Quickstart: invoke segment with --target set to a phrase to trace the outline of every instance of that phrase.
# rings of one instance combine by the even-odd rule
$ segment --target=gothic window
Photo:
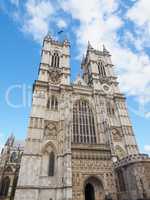
[[[52,151],[49,156],[49,165],[48,172],[48,176],[54,176],[55,160],[55,156],[53,151]]]
[[[8,194],[8,192],[10,184],[10,179],[7,175],[7,177],[3,178],[1,183],[0,184],[0,196],[6,197]]]
[[[74,104],[73,109],[73,142],[76,143],[84,143],[95,144],[96,142],[96,134],[95,127],[94,116],[92,110],[89,105],[87,101],[85,100],[79,100]]]
[[[47,108],[53,110],[58,110],[58,101],[56,96],[52,95],[50,99],[48,99],[47,104]]]
[[[53,110],[57,110],[58,108],[58,102],[56,97],[54,96],[52,96],[51,99],[51,109]]]
[[[47,104],[47,108],[50,109],[50,99],[48,99]]]
[[[59,66],[60,60],[59,55],[56,51],[52,56],[51,67],[56,68],[60,67]]]
[[[102,77],[106,77],[106,73],[104,65],[102,62],[99,62],[98,65],[99,75]]]

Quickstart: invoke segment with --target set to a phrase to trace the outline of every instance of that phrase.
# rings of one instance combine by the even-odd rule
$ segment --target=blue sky
[[[57,39],[62,40],[66,37],[71,41],[71,57],[72,81],[80,71],[80,60],[85,51],[89,39],[94,48],[101,49],[103,44],[107,47],[112,55],[112,58],[120,85],[121,90],[126,93],[130,117],[132,121],[135,134],[141,151],[146,153],[150,153],[150,65],[150,2],[147,0],[87,0],[71,0],[0,0],[0,23],[1,27],[0,34],[0,64],[1,68],[0,79],[0,109],[1,113],[0,122],[0,145],[2,145],[9,134],[14,133],[18,139],[25,138],[27,131],[27,127],[30,110],[31,97],[32,91],[32,85],[37,76],[40,59],[40,51],[43,37],[49,32]],[[15,105],[22,103],[22,95],[24,99],[23,106],[13,107],[9,104],[8,100]],[[61,36],[56,33],[63,28],[64,32]]]

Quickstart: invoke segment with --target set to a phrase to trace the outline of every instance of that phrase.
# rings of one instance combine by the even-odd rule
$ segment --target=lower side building
[[[143,154],[140,154],[136,155],[131,155],[114,164],[115,173],[117,182],[117,199],[122,200],[127,200],[125,199],[132,200],[139,200],[143,199],[145,200],[150,199],[150,159],[148,156],[148,155]]]
[[[2,149],[0,156],[0,199],[5,200],[13,200],[14,198],[17,185],[20,167],[21,160],[24,148],[24,142],[20,141],[15,141],[15,138],[12,134],[7,140],[3,148]]]

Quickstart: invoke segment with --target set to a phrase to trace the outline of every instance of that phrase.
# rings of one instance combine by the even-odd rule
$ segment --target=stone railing
[[[132,154],[134,155],[130,155],[114,163],[114,167],[116,168],[127,165],[127,164],[143,161],[149,161],[150,163],[150,157],[146,154]]]

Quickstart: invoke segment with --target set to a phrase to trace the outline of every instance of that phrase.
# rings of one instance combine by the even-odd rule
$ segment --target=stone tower
[[[130,154],[138,154],[138,148],[135,139],[128,113],[126,106],[125,99],[124,95],[120,91],[118,85],[117,78],[114,72],[114,67],[111,60],[111,55],[103,45],[103,51],[96,50],[92,47],[90,43],[88,43],[88,47],[85,59],[82,60],[83,78],[87,84],[87,85],[92,87],[94,92],[95,100],[97,100],[97,104],[95,103],[97,115],[97,122],[99,127],[100,133],[99,133],[101,138],[100,142],[108,142],[110,145],[111,151],[113,155],[117,155],[124,156]],[[101,125],[105,126],[102,129]],[[108,137],[106,137],[106,131],[107,133]],[[101,130],[104,128],[104,131]]]
[[[95,50],[89,43],[85,59],[84,57],[81,64],[83,71],[83,78],[79,76],[73,83],[70,83],[70,45],[67,39],[62,42],[55,41],[49,34],[44,39],[38,78],[34,83],[33,92],[32,108],[29,122],[28,133],[23,157],[22,158],[19,179],[16,193],[15,200],[98,200],[111,199],[115,200],[117,196],[116,177],[113,163],[127,156],[139,153],[126,107],[124,95],[119,91],[117,79],[114,72],[110,54],[104,46],[103,51]]]

